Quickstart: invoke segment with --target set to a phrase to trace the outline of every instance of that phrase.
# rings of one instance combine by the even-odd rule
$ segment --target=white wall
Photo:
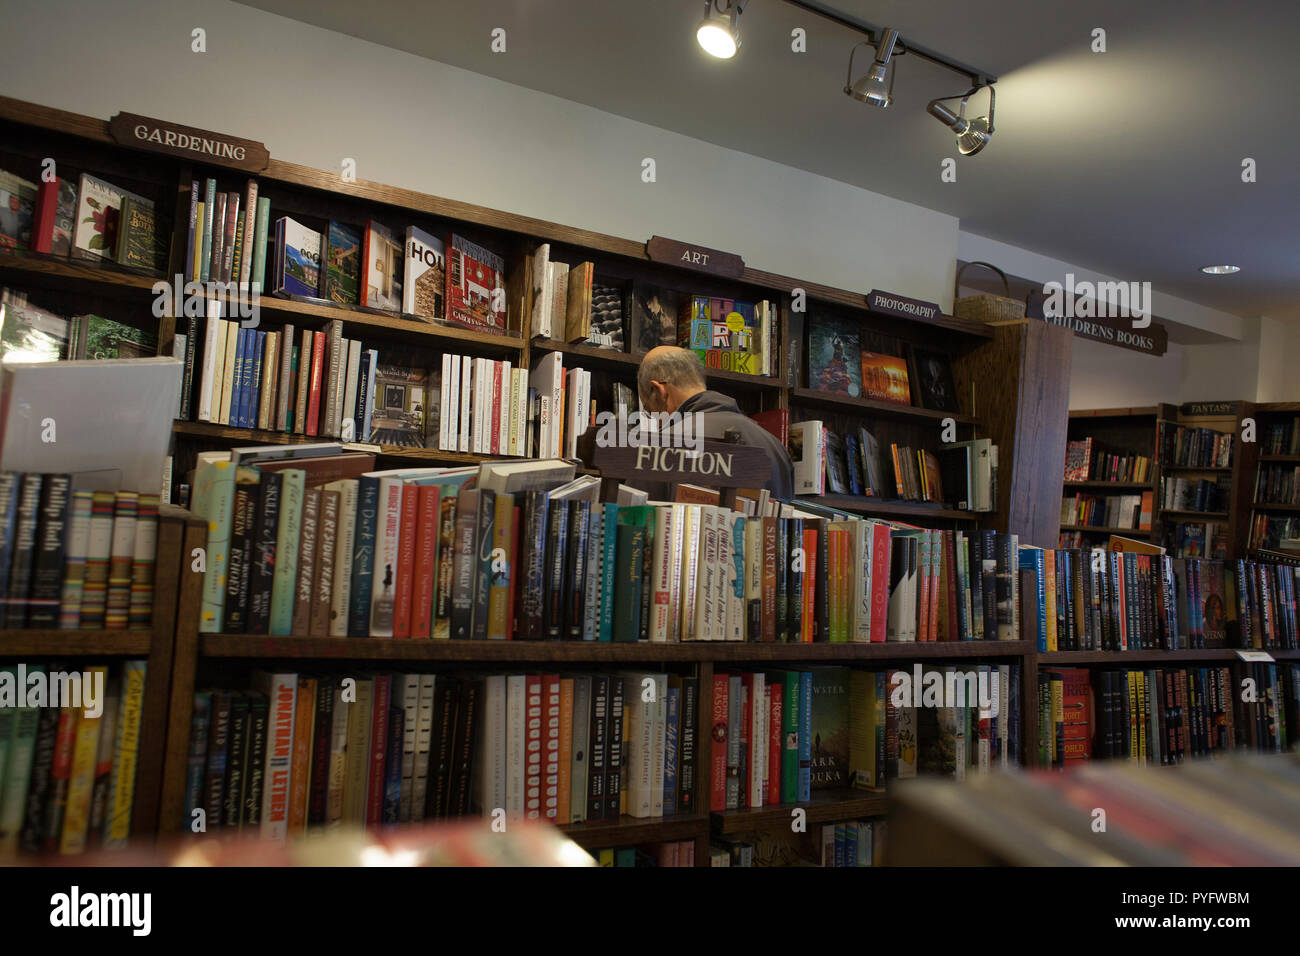
[[[642,241],[655,233],[739,253],[750,267],[864,292],[876,287],[950,306],[958,230],[956,218],[470,72],[227,2],[186,0],[42,0],[39,4],[6,2],[0,41],[0,87],[6,95],[102,118],[127,111],[261,140],[276,159],[336,170],[345,156],[356,159],[358,177]],[[207,53],[191,52],[191,29],[206,29]],[[642,183],[642,159],[656,159],[657,183]]]
[[[1172,342],[1164,356],[1152,356],[1076,337],[1072,346],[1073,364],[1071,377],[1069,407],[1075,409],[1111,408],[1148,406],[1178,400],[1182,376],[1184,347]]]

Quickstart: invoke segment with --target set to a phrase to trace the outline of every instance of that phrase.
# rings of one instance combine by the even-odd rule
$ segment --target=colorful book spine
[[[140,729],[147,665],[145,660],[132,660],[123,663],[122,685],[113,758],[113,771],[109,789],[109,809],[103,847],[110,850],[124,847],[130,834],[131,812],[134,798],[136,769],[138,761]]]
[[[128,626],[134,629],[146,629],[151,626],[152,618],[159,516],[159,496],[154,494],[139,495],[131,569],[131,580],[129,597]]]
[[[287,635],[292,633],[295,605],[295,593],[298,582],[298,565],[301,558],[299,544],[301,535],[306,472],[300,469],[286,469],[280,473],[282,478],[280,507],[270,607],[269,635]]]

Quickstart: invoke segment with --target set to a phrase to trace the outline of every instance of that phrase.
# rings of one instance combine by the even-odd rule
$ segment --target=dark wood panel
[[[885,815],[889,806],[889,797],[883,793],[847,790],[814,791],[810,801],[718,812],[711,814],[714,831],[724,834],[732,834],[765,829],[788,829],[791,825],[793,809],[803,809],[806,813],[806,823],[811,824],[856,820]]]
[[[1037,654],[1038,667],[1085,664],[1124,665],[1137,662],[1166,663],[1206,661],[1234,661],[1239,659],[1236,649],[1225,648],[1201,649],[1107,651],[1071,651],[1041,652]],[[1276,659],[1300,659],[1300,651],[1265,649]]]
[[[697,864],[698,860],[698,837],[707,836],[709,820],[706,814],[689,814],[641,819],[621,815],[617,820],[564,825],[558,828],[568,837],[585,848],[592,849],[697,839]]]
[[[145,656],[151,651],[153,634],[152,630],[83,630],[26,629],[0,632],[0,658],[39,656],[79,656],[88,657]]]
[[[844,511],[868,515],[905,517],[912,521],[923,520],[941,520],[978,521],[982,513],[949,509],[936,504],[884,499],[873,497],[854,495],[827,494],[808,498],[809,502]]]
[[[825,392],[807,388],[793,388],[791,392],[791,402],[817,407],[847,410],[870,417],[906,419],[928,422],[936,422],[952,417],[958,424],[981,425],[979,417],[951,413]]]

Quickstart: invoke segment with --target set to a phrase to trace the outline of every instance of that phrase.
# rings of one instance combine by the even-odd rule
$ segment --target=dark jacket
[[[705,440],[722,441],[727,431],[732,428],[740,434],[740,444],[761,448],[765,451],[771,464],[771,474],[764,486],[773,497],[787,499],[793,497],[793,464],[786,448],[774,435],[741,412],[733,398],[707,390],[685,400],[677,410],[678,414],[702,413]],[[660,500],[671,500],[671,492],[667,492],[667,497]],[[657,489],[651,494],[662,493],[664,489]]]

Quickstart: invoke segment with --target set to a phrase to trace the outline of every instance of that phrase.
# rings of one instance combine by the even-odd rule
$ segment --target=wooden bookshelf
[[[888,811],[889,799],[885,793],[835,789],[813,791],[811,800],[794,804],[781,804],[712,813],[715,830],[722,834],[735,834],[767,829],[790,828],[794,809],[804,809],[806,823],[810,825],[883,816]]]
[[[1132,538],[1138,538],[1151,535],[1151,529],[1136,529],[1101,526],[1081,526],[1061,524],[1060,530],[1066,532],[1087,532],[1111,535],[1111,534],[1120,535]]]
[[[787,410],[793,421],[816,417],[873,427],[879,439],[935,449],[946,418],[961,428],[960,439],[987,435],[1000,445],[999,511],[981,514],[913,503],[833,495],[824,500],[843,510],[915,522],[969,522],[1033,536],[1028,523],[1059,509],[1059,484],[1039,481],[1046,463],[1063,446],[1061,428],[1036,419],[1031,409],[1064,407],[1069,333],[1039,322],[1010,331],[955,317],[901,318],[870,311],[866,294],[750,268],[732,280],[651,261],[645,243],[371,182],[344,182],[334,173],[274,160],[256,178],[275,218],[416,225],[438,236],[453,231],[501,254],[511,275],[539,242],[551,242],[556,261],[593,261],[597,275],[661,285],[684,292],[778,302],[774,375],[760,377],[706,369],[710,384],[734,395],[744,412]],[[197,633],[203,575],[189,572],[191,553],[206,546],[207,522],[172,508],[160,524],[159,571],[152,630],[108,635],[56,632],[3,636],[0,654],[148,655],[149,669],[134,818],[136,834],[185,832],[185,784],[194,689],[238,685],[240,676],[279,661],[296,668],[344,673],[354,665],[444,672],[510,666],[610,670],[625,664],[654,664],[700,680],[696,806],[708,806],[709,697],[715,666],[907,663],[920,661],[1019,662],[1026,682],[1033,673],[1034,649],[1029,641],[841,644],[674,644],[551,642],[439,642]],[[34,180],[44,157],[53,156],[70,177],[83,170],[147,195],[173,227],[167,275],[183,271],[191,182],[214,176],[227,188],[248,178],[243,173],[120,147],[101,120],[0,96],[4,167]],[[805,316],[790,309],[794,290],[806,293],[813,315],[821,309],[856,323],[865,331],[950,353],[962,408],[954,413],[832,394],[806,387],[802,356]],[[405,316],[268,296],[259,300],[261,328],[320,328],[335,319],[366,341],[421,355],[446,351],[504,358],[525,369],[548,350],[565,353],[573,365],[634,379],[640,356],[527,336],[528,321],[511,299],[504,335],[441,325]],[[132,325],[150,321],[156,278],[113,267],[2,251],[0,282],[51,294],[71,312],[93,307]],[[790,816],[781,807],[734,815],[698,813],[646,820],[621,819],[566,828],[587,848],[694,838],[697,865],[709,866],[709,836]],[[179,420],[173,425],[175,480],[180,483],[199,450],[311,441],[305,436]],[[814,795],[808,819],[818,822],[878,815],[885,807],[881,794]],[[479,463],[489,457],[381,445],[380,457],[451,465]],[[177,329],[177,316],[157,319],[158,351],[169,355]],[[1022,725],[1031,726],[1031,700],[1023,694]],[[1047,470],[1059,482],[1060,461]]]
[[[1068,415],[1067,441],[1076,441],[1091,437],[1099,449],[1110,453],[1140,456],[1151,459],[1147,481],[1113,481],[1097,479],[1063,481],[1063,497],[1082,492],[1100,497],[1151,492],[1154,509],[1159,500],[1160,479],[1157,458],[1156,424],[1159,412],[1158,406],[1141,406],[1091,409],[1071,409]],[[1064,522],[1060,525],[1061,532],[1090,532],[1148,540],[1155,535],[1155,514],[1152,514],[1152,527],[1145,529],[1125,529],[1075,525]]]

